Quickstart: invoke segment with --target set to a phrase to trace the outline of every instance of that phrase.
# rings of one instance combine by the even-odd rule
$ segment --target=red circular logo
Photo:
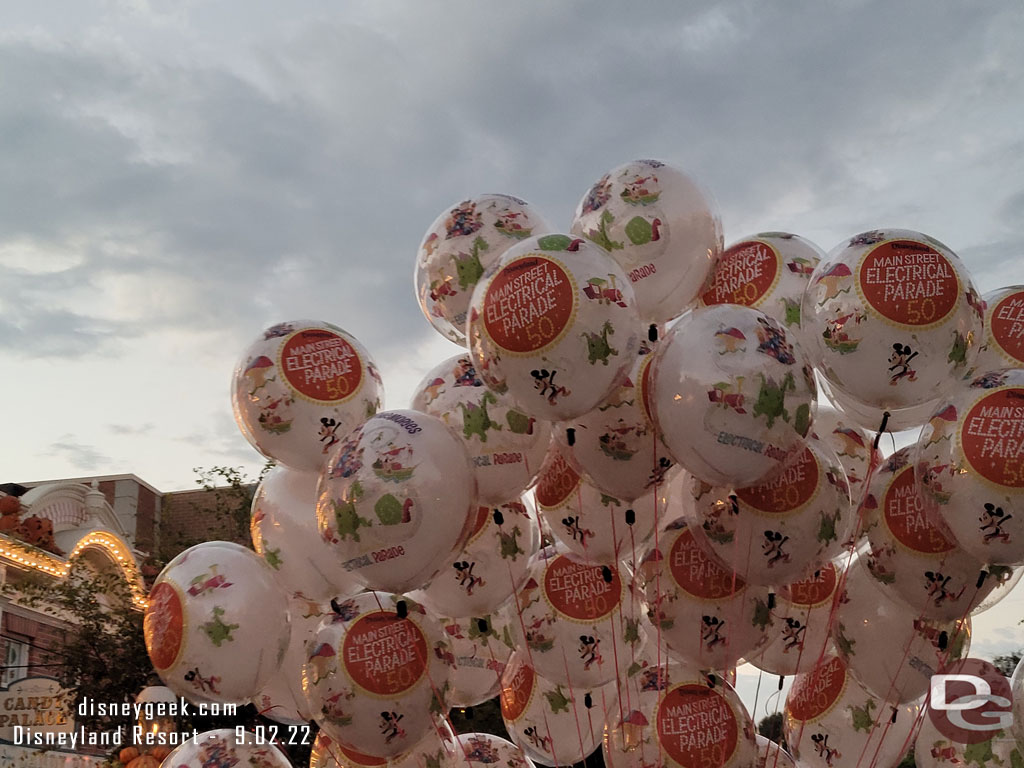
[[[515,722],[522,716],[528,705],[533,692],[535,680],[535,673],[532,667],[525,663],[520,663],[510,681],[503,682],[500,697],[500,705],[502,716],[507,722]]]
[[[561,507],[577,489],[581,481],[581,477],[571,466],[560,452],[554,452],[546,464],[542,471],[536,487],[536,500],[541,509],[552,510]]]
[[[918,491],[913,465],[908,465],[897,472],[886,489],[883,502],[883,515],[887,528],[900,543],[914,551],[926,554],[939,554],[949,552],[957,546],[945,536],[939,528],[932,523],[926,513],[922,499]]]
[[[795,605],[806,607],[812,607],[820,605],[830,600],[836,588],[838,581],[836,569],[832,563],[827,563],[816,572],[806,579],[789,584],[779,588],[779,593],[782,598]]]
[[[1024,487],[1024,388],[1007,388],[994,391],[982,397],[969,411],[963,421],[960,430],[960,437],[962,452],[976,473],[998,485],[1016,488]]]
[[[735,713],[726,698],[717,690],[708,686],[690,683],[677,686],[668,691],[659,704],[656,716],[656,724],[659,743],[676,763],[684,768],[721,768],[731,759],[738,745],[739,729]]]
[[[798,460],[769,482],[747,488],[737,489],[736,494],[744,503],[758,511],[775,514],[785,514],[801,508],[812,499],[818,486],[820,474],[816,457],[809,447],[804,449]]]
[[[412,688],[425,673],[427,664],[427,643],[423,632],[415,622],[408,618],[402,619],[393,611],[376,611],[359,617],[351,626],[345,636],[341,650],[341,665],[355,684],[368,692],[382,696],[395,696]]]
[[[604,581],[604,567],[581,564],[561,555],[550,563],[544,577],[544,593],[549,603],[555,610],[572,619],[582,621],[595,621],[603,619],[618,607],[622,594],[622,586],[617,567],[612,566],[610,570],[612,577],[611,581]]]
[[[177,590],[169,582],[161,582],[156,584],[150,593],[144,620],[144,639],[152,662],[157,670],[166,670],[173,666],[177,659],[182,646],[184,622],[182,600]]]
[[[1019,291],[1002,298],[991,311],[989,322],[992,336],[1000,350],[1018,365],[1024,364],[1024,291]]]
[[[489,336],[501,349],[516,353],[533,353],[546,347],[560,338],[572,318],[575,308],[576,294],[572,279],[561,265],[536,253],[507,263],[495,276],[486,290],[482,307],[484,325]]]
[[[759,241],[745,241],[732,246],[722,254],[716,266],[711,287],[701,296],[704,305],[714,305],[727,303],[755,307],[775,284],[780,272],[780,258],[774,247]]]
[[[669,554],[669,570],[678,586],[690,594],[702,599],[719,600],[728,598],[745,588],[745,582],[737,575],[710,558],[705,553],[698,545],[691,531],[687,528],[680,532],[671,547]]]
[[[797,721],[808,722],[816,719],[827,713],[843,693],[846,681],[846,667],[838,656],[833,656],[820,664],[809,673],[797,676],[787,698],[785,707],[788,713]]]
[[[962,744],[974,744],[991,739],[1002,731],[1004,736],[1009,737],[1013,694],[1009,680],[989,662],[972,658],[967,658],[931,678],[928,713],[933,725],[950,740]]]
[[[943,321],[956,307],[960,294],[958,277],[953,266],[946,257],[930,246],[910,240],[892,240],[879,245],[864,255],[859,270],[859,285],[864,298],[873,309],[892,322],[913,327],[926,326]]]
[[[330,330],[310,328],[297,331],[287,338],[280,349],[279,368],[287,382],[297,392],[313,401],[330,404],[342,403],[356,394],[362,381],[363,363],[354,347],[342,336]]]

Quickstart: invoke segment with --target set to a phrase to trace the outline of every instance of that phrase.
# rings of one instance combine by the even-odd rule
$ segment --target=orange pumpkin
[[[126,768],[160,768],[161,761],[148,754],[136,757],[126,765]]]
[[[172,751],[170,747],[163,745],[159,745],[150,750],[148,754],[161,761],[165,759]]]
[[[126,747],[120,750],[118,757],[119,761],[127,765],[129,763],[140,755],[139,749],[133,746],[131,747]]]

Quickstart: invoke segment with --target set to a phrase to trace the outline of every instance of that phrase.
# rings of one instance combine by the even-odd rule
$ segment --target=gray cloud
[[[77,469],[87,473],[94,473],[101,472],[109,467],[111,463],[111,459],[93,446],[81,443],[73,436],[69,434],[61,437],[58,441],[51,444],[48,449],[48,453],[53,457],[66,461]]]

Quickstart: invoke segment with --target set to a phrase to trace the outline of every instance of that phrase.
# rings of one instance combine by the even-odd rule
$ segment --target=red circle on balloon
[[[929,326],[943,321],[956,307],[960,294],[959,279],[953,266],[945,256],[929,245],[910,240],[899,239],[881,243],[864,255],[858,271],[859,287],[866,302],[884,318],[904,326],[917,327]]]
[[[772,514],[784,514],[792,512],[802,507],[813,498],[819,484],[820,476],[816,455],[809,448],[805,448],[797,461],[790,465],[780,474],[768,482],[736,490],[737,497],[749,506],[759,511]]]
[[[738,746],[739,727],[735,713],[728,700],[717,690],[704,685],[690,683],[679,685],[669,690],[659,704],[656,715],[656,724],[659,744],[676,763],[684,768],[720,768],[728,763]]]
[[[993,391],[979,399],[965,416],[959,430],[961,449],[972,469],[986,480],[1001,486],[1016,488],[1024,487],[1024,450],[1024,389],[1011,387]]]
[[[551,259],[535,253],[513,260],[500,269],[486,289],[482,309],[485,329],[492,340],[505,351],[523,354],[534,353],[557,341],[565,331],[574,313],[576,297],[573,281],[564,267]]]
[[[315,402],[330,404],[342,403],[356,394],[362,381],[363,362],[355,348],[341,335],[328,329],[308,328],[297,331],[287,338],[280,348],[279,359],[279,369],[290,386],[301,395]]]
[[[883,501],[883,517],[887,528],[899,542],[913,551],[926,554],[939,554],[952,551],[956,547],[931,520],[926,511],[916,483],[914,467],[908,464],[898,472],[887,487]]]
[[[622,584],[616,566],[608,567],[612,579],[605,581],[605,567],[578,563],[561,554],[551,562],[544,575],[544,594],[551,607],[568,618],[579,621],[599,621],[612,613],[620,604],[622,593]]]
[[[380,610],[360,616],[349,628],[342,644],[340,662],[354,684],[371,693],[382,696],[396,696],[412,688],[426,673],[427,647],[426,638],[418,625],[409,618],[399,618],[395,612]]]
[[[1024,364],[1024,291],[1018,291],[1001,299],[992,310],[990,318],[990,327],[992,335],[999,349],[1018,365]]]
[[[687,528],[680,532],[672,544],[669,554],[669,570],[675,582],[688,593],[701,599],[712,600],[726,599],[738,593],[746,587],[745,582],[733,571],[727,569],[709,557],[699,546],[692,532]]]
[[[182,599],[177,590],[169,582],[158,582],[150,593],[144,621],[144,639],[152,662],[157,670],[168,670],[177,660],[182,646],[184,621]]]
[[[727,303],[755,307],[773,287],[780,276],[780,259],[775,249],[767,244],[756,240],[737,243],[722,253],[716,265],[711,285],[701,297],[704,305],[714,305]]]

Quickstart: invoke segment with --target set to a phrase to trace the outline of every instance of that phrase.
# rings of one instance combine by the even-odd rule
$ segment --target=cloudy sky
[[[715,3],[457,2],[328,2],[96,0],[56,3],[7,0],[0,15],[0,482],[132,472],[164,491],[193,486],[193,468],[227,464],[256,469],[261,462],[233,425],[229,396],[230,372],[243,349],[269,323],[305,317],[333,321],[362,339],[384,371],[389,407],[405,407],[420,375],[457,349],[430,328],[413,298],[412,265],[422,233],[447,205],[469,195],[498,191],[526,198],[566,228],[577,200],[604,171],[636,157],[658,157],[683,167],[712,191],[720,208],[727,242],[764,229],[796,231],[828,249],[853,233],[888,225],[924,231],[945,242],[964,258],[982,291],[1024,280],[1024,10],[1017,0],[976,4],[866,1],[771,3],[736,0]]]

